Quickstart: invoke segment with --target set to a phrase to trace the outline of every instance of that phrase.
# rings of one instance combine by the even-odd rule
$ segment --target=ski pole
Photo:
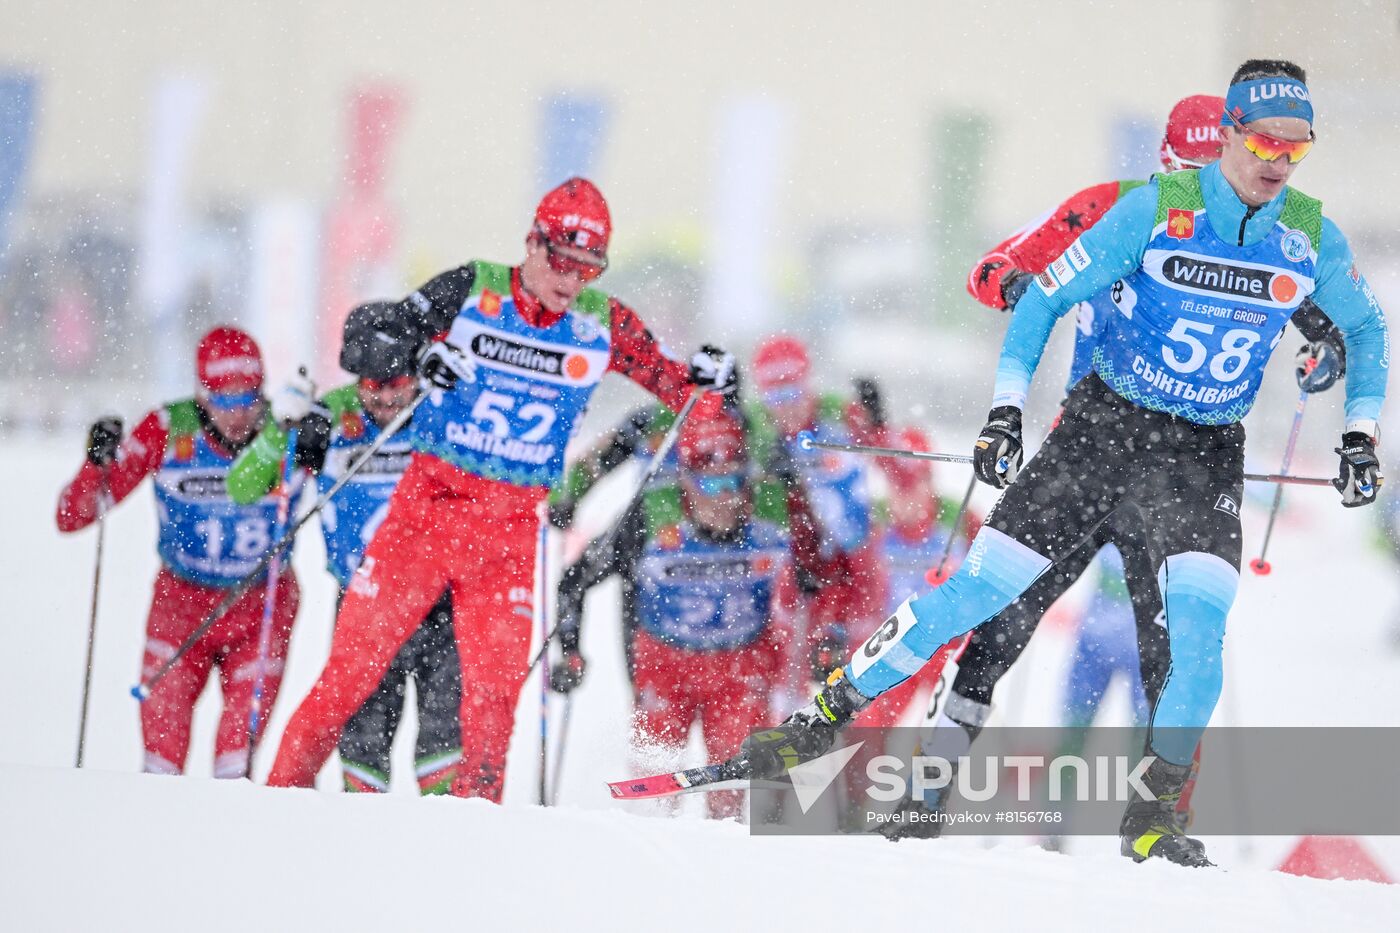
[[[1277,516],[1280,510],[1283,488],[1281,484],[1276,487],[1259,556],[1250,562],[1250,568],[1257,575],[1268,575],[1271,571],[1271,564],[1265,559]],[[1287,474],[1300,432],[1301,424],[1309,394],[1306,390],[1301,390],[1282,459],[1280,474]]]
[[[562,768],[569,729],[573,698],[572,692],[564,696],[564,705],[556,742],[555,757],[553,773],[553,781],[549,798],[551,806],[557,804],[562,781]]]
[[[75,767],[82,768],[84,763],[86,730],[87,726],[95,646],[95,637],[105,533],[105,519],[108,497],[106,475],[104,470],[99,491],[99,510],[97,518],[97,543],[91,596],[89,626],[86,653],[85,671],[80,716],[80,724]]]
[[[537,587],[535,604],[537,628],[542,640],[542,648],[547,652],[549,635],[547,596],[549,582],[547,560],[548,534],[548,523],[543,503],[538,510],[539,525],[537,539]],[[548,795],[548,713],[549,671],[547,663],[540,669],[539,758],[538,802],[542,806],[548,806],[550,802]]]
[[[268,659],[270,654],[272,623],[282,564],[281,549],[269,565],[259,637],[257,666],[255,670],[253,693],[248,722],[248,750],[244,776],[251,779],[255,754],[262,724],[262,710]],[[289,430],[286,449],[282,465],[275,524],[274,540],[280,538],[287,524],[295,465],[298,430],[294,424]]]
[[[973,458],[969,455],[961,455],[934,453],[914,450],[855,445],[838,444],[818,441],[805,434],[799,436],[798,443],[804,450],[821,449],[865,455],[904,457],[953,463],[972,464]],[[1335,487],[1333,478],[1299,476],[1277,473],[1265,474],[1243,473],[1244,481],[1295,485]]]
[[[977,483],[975,474],[969,481],[967,488],[952,522],[937,565],[929,582],[933,585],[940,585],[947,580],[946,568],[951,552],[954,540],[961,526]]]
[[[631,508],[639,499],[651,481],[659,471],[671,449],[677,441],[682,426],[694,407],[707,390],[697,388],[688,397],[626,502],[618,520],[602,535],[590,542],[588,549],[594,557],[598,552],[611,549],[625,517]],[[527,673],[540,663],[547,653],[550,642],[557,633],[558,625],[556,620],[539,651],[530,663]]]
[[[252,586],[275,557],[288,547],[302,527],[325,507],[336,494],[368,463],[375,453],[405,425],[428,395],[425,391],[389,423],[380,434],[347,469],[340,479],[315,502],[311,508],[294,523],[283,537],[272,545],[251,571],[229,589],[225,596],[176,650],[153,674],[131,689],[132,696],[143,702],[154,688],[173,667]]]

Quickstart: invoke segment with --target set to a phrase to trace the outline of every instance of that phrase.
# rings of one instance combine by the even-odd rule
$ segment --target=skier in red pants
[[[697,353],[688,367],[668,357],[629,306],[585,285],[604,273],[612,221],[602,195],[590,182],[575,177],[547,194],[536,211],[523,262],[515,268],[476,260],[435,277],[397,306],[407,341],[423,346],[419,373],[435,386],[411,423],[415,453],[391,499],[389,511],[346,590],[326,667],[286,729],[268,783],[275,786],[311,786],[349,717],[375,689],[395,655],[442,592],[451,585],[455,635],[461,664],[463,759],[452,793],[500,801],[517,696],[528,670],[537,507],[563,472],[565,447],[584,413],[589,398],[606,371],[620,372],[677,410],[694,388],[732,391],[732,357],[714,350]]]
[[[224,486],[234,456],[252,441],[268,418],[268,404],[262,393],[263,365],[259,349],[249,334],[222,326],[205,335],[197,349],[199,387],[195,396],[151,411],[123,442],[120,419],[102,418],[90,428],[86,463],[62,492],[57,511],[58,530],[71,533],[94,522],[102,511],[130,495],[146,476],[153,474],[158,508],[160,568],[147,624],[142,676],[149,676],[174,653],[232,586],[252,570],[271,544],[278,499],[270,493],[245,506],[233,503]],[[264,586],[254,586],[173,666],[140,707],[147,773],[177,774],[184,771],[194,706],[215,665],[219,667],[224,706],[216,738],[215,777],[243,777],[248,767],[248,720],[258,662],[259,634],[265,598]],[[275,594],[270,655],[266,658],[265,707],[270,709],[277,695],[299,594],[296,577],[288,565],[282,572]]]

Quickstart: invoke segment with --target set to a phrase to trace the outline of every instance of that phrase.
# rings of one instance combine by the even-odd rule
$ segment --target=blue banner
[[[10,223],[17,210],[32,150],[36,117],[36,107],[38,80],[36,76],[22,72],[0,73],[0,257],[4,257],[8,244],[8,234]]]
[[[545,99],[544,104],[538,187],[542,190],[550,188],[573,176],[593,177],[608,128],[608,106],[604,97],[561,93]]]

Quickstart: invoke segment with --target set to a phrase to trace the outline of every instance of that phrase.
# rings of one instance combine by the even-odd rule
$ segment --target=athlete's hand
[[[1295,374],[1299,387],[1309,393],[1323,392],[1333,386],[1345,373],[1345,349],[1339,335],[1334,331],[1322,339],[1302,345],[1295,357]]]
[[[552,667],[550,675],[550,687],[555,693],[568,694],[582,684],[586,670],[586,661],[577,650],[566,649],[561,659]]]
[[[1363,432],[1344,432],[1341,447],[1334,449],[1340,458],[1339,475],[1332,485],[1342,494],[1342,503],[1345,507],[1352,508],[1371,504],[1375,501],[1383,480],[1381,476],[1373,439]]]
[[[1020,299],[1033,279],[1032,274],[1019,270],[1011,270],[1003,276],[1000,287],[1001,293],[1005,306],[1004,310],[1012,310]]]
[[[459,382],[474,383],[476,379],[474,361],[467,357],[454,345],[446,341],[433,341],[418,356],[418,374],[436,388],[451,390],[455,388]]]
[[[999,406],[989,412],[988,421],[974,445],[973,458],[974,471],[979,480],[996,488],[1004,488],[1014,482],[1020,470],[1023,460],[1022,427],[1022,411],[1014,406]]]
[[[105,416],[92,424],[88,433],[86,455],[87,460],[98,467],[105,467],[115,459],[116,453],[123,436],[123,420],[116,416]]]
[[[568,530],[573,522],[577,504],[574,500],[562,499],[556,502],[550,502],[547,506],[547,514],[548,520],[553,527],[562,530]]]
[[[732,395],[737,389],[737,380],[734,356],[713,345],[706,344],[690,359],[690,376],[692,383],[705,389],[725,395]]]
[[[881,390],[875,379],[868,377],[858,377],[853,381],[857,396],[857,400],[864,412],[871,428],[878,429],[884,428],[887,424],[887,417],[886,408]]]
[[[283,426],[298,424],[309,414],[315,393],[315,386],[303,369],[269,399],[273,418]]]

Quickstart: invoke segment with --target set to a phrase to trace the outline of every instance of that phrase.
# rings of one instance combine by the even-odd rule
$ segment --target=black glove
[[[553,527],[562,530],[566,530],[570,528],[573,522],[577,505],[576,501],[564,499],[557,502],[550,502],[547,507],[548,520]]]
[[[817,682],[825,682],[828,675],[841,664],[844,657],[845,649],[843,641],[834,632],[823,635],[812,651],[811,660],[812,672]]]
[[[1014,482],[1023,462],[1022,425],[1022,411],[1014,406],[999,406],[989,412],[988,421],[975,443],[973,454],[974,471],[979,480],[996,488],[1004,488]]]
[[[1000,284],[1001,292],[1007,310],[1012,310],[1020,299],[1034,277],[1030,274],[1019,270],[1014,270],[1007,273],[1002,279]]]
[[[703,388],[725,395],[733,394],[737,389],[737,380],[734,356],[713,345],[706,344],[690,359],[690,376],[692,383]]]
[[[586,670],[586,661],[576,649],[565,649],[562,658],[552,666],[550,677],[550,686],[553,691],[562,694],[568,694],[578,687],[583,681]]]
[[[92,424],[88,433],[86,457],[89,462],[99,467],[105,467],[115,459],[116,453],[123,436],[123,420],[116,416],[105,416]]]
[[[475,382],[475,363],[461,352],[453,345],[444,341],[435,341],[428,344],[418,356],[417,367],[418,374],[436,388],[450,390],[456,387],[459,381]]]
[[[1373,439],[1364,433],[1354,431],[1343,434],[1341,447],[1334,450],[1340,456],[1339,475],[1332,485],[1342,494],[1342,503],[1345,507],[1352,508],[1371,504],[1375,501],[1383,479],[1380,473]]]
[[[1345,349],[1339,334],[1333,330],[1323,339],[1303,345],[1295,355],[1295,374],[1299,387],[1309,393],[1323,392],[1333,386],[1345,373]]]
[[[874,379],[866,377],[859,377],[854,380],[858,401],[867,414],[871,427],[878,429],[886,426],[887,422],[886,411],[881,391],[878,384]]]

